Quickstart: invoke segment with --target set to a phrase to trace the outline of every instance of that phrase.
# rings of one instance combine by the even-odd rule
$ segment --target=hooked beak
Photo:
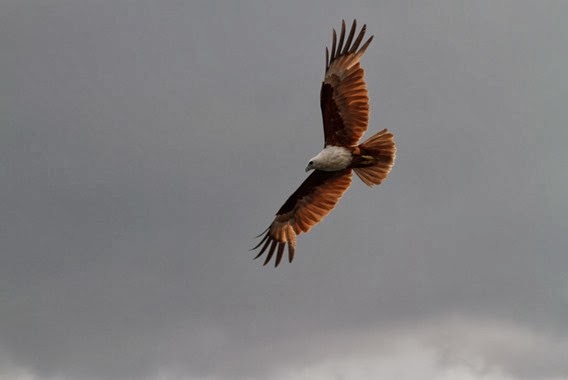
[[[310,165],[309,165],[305,168],[305,172],[308,172],[312,169]]]

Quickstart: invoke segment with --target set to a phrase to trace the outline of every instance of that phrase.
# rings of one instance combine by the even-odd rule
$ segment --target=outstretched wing
[[[321,107],[324,127],[325,145],[342,146],[352,146],[356,144],[367,129],[369,118],[369,99],[366,84],[364,80],[364,71],[361,67],[359,61],[372,40],[372,36],[359,48],[366,31],[365,24],[352,44],[356,29],[356,20],[354,20],[350,31],[344,46],[345,32],[345,24],[343,20],[338,44],[335,28],[333,33],[331,57],[326,46],[326,71],[320,94]]]
[[[263,246],[255,259],[259,257],[268,249],[268,253],[263,265],[269,262],[278,247],[274,267],[279,265],[282,258],[285,246],[288,245],[288,258],[291,263],[294,257],[296,242],[296,235],[308,231],[325,217],[335,206],[343,194],[350,185],[352,177],[351,168],[338,171],[330,172],[315,170],[288,199],[278,211],[274,220],[268,229],[259,236],[265,235],[260,242],[253,250]]]

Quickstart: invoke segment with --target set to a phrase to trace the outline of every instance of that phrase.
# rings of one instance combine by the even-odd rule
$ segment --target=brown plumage
[[[278,211],[276,217],[270,227],[266,230],[263,238],[253,250],[264,244],[255,259],[259,257],[270,247],[264,265],[269,262],[277,246],[278,250],[275,263],[275,267],[280,263],[283,253],[284,246],[288,243],[288,261],[292,262],[295,251],[296,235],[307,232],[330,212],[350,185],[352,176],[350,168],[342,171],[329,172],[317,170],[312,173],[288,199]]]
[[[351,166],[360,179],[369,186],[378,185],[386,178],[393,166],[396,153],[396,147],[391,133],[384,129],[371,137],[363,143],[353,149],[353,160]],[[363,158],[363,162],[366,157],[372,157],[372,163],[360,163],[357,161]]]
[[[342,24],[339,43],[336,48],[337,39],[335,29],[333,35],[331,57],[326,47],[326,72],[320,95],[320,99],[324,128],[325,145],[344,146],[351,146],[356,144],[367,129],[369,118],[369,99],[366,84],[364,80],[364,71],[360,66],[359,60],[366,50],[373,38],[372,36],[357,50],[363,39],[366,31],[366,25],[364,25],[352,46],[350,46],[356,29],[356,19],[354,21],[346,43],[343,48],[343,43],[345,35],[345,21]]]
[[[254,249],[261,248],[255,259],[268,252],[263,265],[267,265],[276,252],[275,266],[279,265],[288,244],[288,259],[291,263],[295,255],[296,235],[308,231],[332,210],[351,183],[353,170],[365,184],[371,186],[380,184],[387,176],[394,163],[396,149],[392,134],[385,129],[377,133],[361,144],[356,145],[368,127],[369,115],[369,100],[363,70],[360,65],[359,61],[372,40],[372,36],[361,46],[366,30],[365,24],[353,42],[356,30],[355,20],[345,41],[345,22],[342,21],[339,43],[334,29],[331,54],[326,47],[326,70],[320,96],[325,141],[324,150],[310,161],[306,170],[316,169],[288,199],[278,211],[273,222],[260,236],[264,236]]]

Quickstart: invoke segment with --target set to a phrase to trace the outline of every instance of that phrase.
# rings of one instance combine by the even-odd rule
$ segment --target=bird
[[[369,126],[369,98],[363,70],[359,61],[375,36],[371,36],[362,44],[366,31],[366,25],[363,25],[356,38],[357,23],[354,19],[346,41],[346,21],[342,20],[338,42],[335,28],[332,34],[331,55],[327,46],[325,53],[325,73],[320,92],[320,102],[324,133],[324,147],[321,152],[309,160],[305,172],[313,171],[281,207],[269,227],[256,238],[263,238],[251,251],[261,248],[254,260],[267,253],[263,266],[267,265],[276,252],[274,264],[277,268],[282,259],[286,245],[288,246],[288,262],[293,262],[296,249],[296,235],[307,232],[333,210],[344,193],[350,187],[353,172],[369,187],[380,184],[389,174],[394,164],[396,155],[396,147],[393,134],[384,129],[373,135],[361,144],[357,144]]]

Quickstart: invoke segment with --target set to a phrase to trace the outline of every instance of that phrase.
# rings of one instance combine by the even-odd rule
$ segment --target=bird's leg
[[[375,161],[374,157],[373,157],[369,155],[362,155],[360,156],[361,160],[360,163],[364,165],[366,165],[373,164]]]

